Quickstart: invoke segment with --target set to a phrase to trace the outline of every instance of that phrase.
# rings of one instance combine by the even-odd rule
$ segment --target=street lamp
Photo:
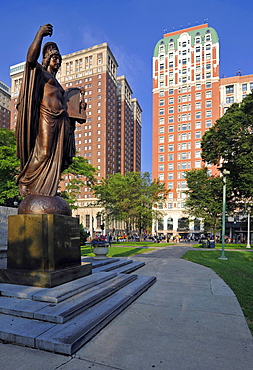
[[[248,220],[247,235],[247,243],[246,248],[251,248],[250,241],[250,208],[249,206],[247,210],[248,212],[247,217],[248,215]]]
[[[222,255],[218,258],[220,259],[227,260],[227,257],[225,257],[224,250],[225,231],[225,224],[226,206],[226,175],[229,175],[230,173],[231,172],[225,169],[223,171],[223,200],[222,217]]]

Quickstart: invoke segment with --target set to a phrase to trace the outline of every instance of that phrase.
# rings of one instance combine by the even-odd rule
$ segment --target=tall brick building
[[[207,24],[205,24],[165,34],[163,38],[157,42],[154,50],[153,59],[153,129],[152,178],[158,178],[165,183],[170,191],[166,202],[159,204],[159,208],[164,210],[164,217],[154,223],[154,230],[164,234],[180,234],[185,236],[189,233],[200,233],[200,221],[196,220],[189,224],[184,209],[185,192],[187,185],[185,180],[184,171],[196,168],[201,168],[204,164],[201,159],[201,139],[203,135],[225,111],[233,102],[240,102],[246,93],[249,93],[252,88],[253,75],[245,76],[239,76],[219,79],[219,39],[216,31]],[[217,173],[217,168],[207,165],[211,174]]]
[[[11,103],[10,87],[1,81],[0,82],[0,127],[8,129],[10,128],[10,101]]]
[[[87,105],[87,119],[85,124],[77,124],[75,133],[77,154],[87,159],[92,165],[98,169],[98,179],[117,172],[123,173],[130,171],[141,171],[141,108],[136,98],[132,98],[132,90],[125,76],[117,76],[117,70],[118,64],[107,43],[102,44],[62,56],[62,65],[57,77],[64,89],[75,87],[85,87],[85,101]],[[78,214],[83,225],[92,231],[100,231],[101,217],[97,215],[98,210],[93,206],[95,200],[89,188],[84,183],[77,201],[78,211],[73,214]],[[10,72],[12,83],[11,91],[12,97],[12,111],[11,128],[15,129],[17,113],[16,106],[21,82],[24,62],[11,67]],[[66,186],[71,176],[65,175],[61,184],[62,189]]]

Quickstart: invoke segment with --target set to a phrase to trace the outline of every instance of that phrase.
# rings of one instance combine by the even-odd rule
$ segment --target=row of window
[[[229,85],[225,87],[226,93],[227,94],[235,93],[234,92],[234,85]],[[245,84],[242,84],[242,91],[245,92],[248,90],[248,85],[247,83],[243,83]],[[250,83],[249,84],[249,90],[252,90],[253,88],[253,82],[252,82]]]
[[[192,106],[191,103],[187,103],[189,104],[178,105],[178,112],[183,112],[190,111],[192,110]],[[207,108],[211,108],[212,106],[212,101],[210,100],[206,100],[205,103],[205,107]],[[197,110],[202,108],[202,102],[196,102],[195,105],[195,109]],[[169,106],[168,109],[168,113],[170,114],[174,113],[174,106]],[[159,102],[159,106],[164,106],[164,99],[160,99]],[[169,98],[169,105],[171,100]],[[228,99],[232,98],[230,97],[226,98]],[[183,103],[183,100],[182,101]]]

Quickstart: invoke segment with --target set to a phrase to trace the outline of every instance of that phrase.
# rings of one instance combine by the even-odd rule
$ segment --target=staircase
[[[144,265],[144,263],[114,258],[110,258],[103,260],[98,260],[82,257],[82,262],[92,262],[92,275],[87,276],[50,289],[1,283],[0,288],[0,339],[34,348],[50,351],[67,355],[71,355],[87,342],[154,283],[156,278],[141,276],[129,273]]]

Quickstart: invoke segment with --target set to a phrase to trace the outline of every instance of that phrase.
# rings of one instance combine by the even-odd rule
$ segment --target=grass
[[[233,244],[225,243],[224,246],[225,249],[246,249],[246,244]],[[222,248],[222,244],[220,243],[216,243],[215,245],[215,249],[220,249]],[[202,244],[197,244],[193,245],[193,248],[201,248],[202,246]]]
[[[113,242],[112,246],[113,245],[122,246],[137,247],[138,248],[147,247],[164,247],[169,245],[173,245],[175,243],[169,243],[165,242],[161,243],[147,242],[141,241],[143,242]]]
[[[186,260],[200,264],[209,267],[214,271],[228,284],[235,294],[239,302],[252,334],[253,334],[253,286],[252,282],[253,276],[253,253],[248,251],[226,251],[225,255],[229,260],[221,260],[217,258],[221,256],[221,251],[210,250],[208,251],[205,250],[201,251],[187,251],[182,258]]]
[[[146,246],[142,248],[136,248],[112,246],[112,247],[109,248],[108,257],[126,257],[134,255],[148,252],[153,250],[156,248],[147,248]],[[95,256],[93,252],[92,254],[92,248],[89,246],[81,246],[81,255],[84,256],[88,256],[93,257]]]

